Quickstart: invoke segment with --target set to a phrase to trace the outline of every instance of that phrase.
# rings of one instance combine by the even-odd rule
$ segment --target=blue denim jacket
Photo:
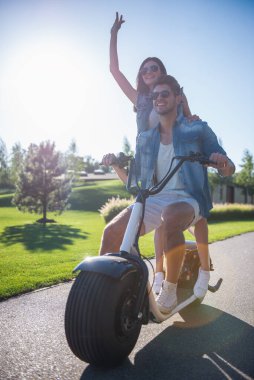
[[[226,153],[219,144],[216,136],[206,122],[199,121],[189,122],[181,113],[177,118],[173,130],[173,143],[175,155],[187,155],[191,152],[198,152],[208,157],[213,153],[217,152],[226,155]],[[160,142],[159,124],[156,128],[150,129],[139,134],[137,139],[135,161],[135,168],[136,176],[143,189],[151,186],[154,182],[154,177]],[[211,199],[208,184],[207,169],[198,163],[184,162],[179,171],[180,178],[185,187],[185,191],[189,193],[192,197],[196,199],[199,204],[200,210],[200,214],[205,217],[209,216],[209,211],[212,207]]]

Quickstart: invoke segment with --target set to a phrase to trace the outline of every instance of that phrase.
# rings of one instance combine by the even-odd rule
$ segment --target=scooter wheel
[[[138,338],[141,327],[141,321],[133,316],[133,308],[136,299],[135,288],[137,272],[128,272],[123,278],[116,280],[104,275],[90,272],[80,272],[71,289],[67,302],[65,313],[65,330],[66,336],[69,346],[73,352],[78,358],[95,366],[112,367],[121,363],[130,353],[134,347]]]

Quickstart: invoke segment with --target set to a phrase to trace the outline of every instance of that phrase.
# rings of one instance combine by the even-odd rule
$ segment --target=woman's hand
[[[120,18],[117,11],[116,13],[116,17],[113,25],[111,29],[111,33],[113,34],[115,33],[116,35],[121,27],[121,25],[126,21],[124,20],[123,19],[123,15],[120,15]]]
[[[201,120],[198,115],[191,115],[187,117],[188,121],[191,122],[196,121],[200,121]]]

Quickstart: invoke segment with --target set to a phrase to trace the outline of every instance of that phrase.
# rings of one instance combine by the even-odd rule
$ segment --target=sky
[[[47,140],[54,141],[58,150],[67,151],[72,141],[76,142],[79,156],[90,155],[99,161],[105,153],[122,151],[124,136],[135,147],[136,123],[132,105],[119,88],[109,71],[109,49],[110,29],[114,21],[116,10],[126,19],[118,35],[118,49],[120,69],[135,87],[137,72],[141,62],[148,56],[157,56],[163,61],[169,74],[173,75],[184,89],[191,111],[209,124],[222,143],[223,147],[239,169],[246,148],[254,155],[254,107],[252,91],[254,87],[254,0],[148,0],[0,0],[0,135],[10,153],[13,145],[19,142],[25,150],[31,144]]]

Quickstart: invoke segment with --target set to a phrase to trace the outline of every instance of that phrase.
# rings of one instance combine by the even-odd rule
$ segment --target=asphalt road
[[[250,233],[210,245],[210,250],[216,271],[212,273],[212,283],[222,276],[224,281],[218,293],[208,293],[202,305],[197,308],[191,307],[161,324],[150,324],[143,327],[137,344],[130,356],[121,366],[111,370],[97,369],[81,361],[74,356],[67,345],[64,330],[64,310],[71,283],[61,285],[20,296],[0,303],[0,324],[1,328],[0,347],[0,379],[51,380],[78,380],[109,380],[129,379],[133,380],[204,379],[254,379],[254,283],[253,279],[254,267],[254,233]]]

